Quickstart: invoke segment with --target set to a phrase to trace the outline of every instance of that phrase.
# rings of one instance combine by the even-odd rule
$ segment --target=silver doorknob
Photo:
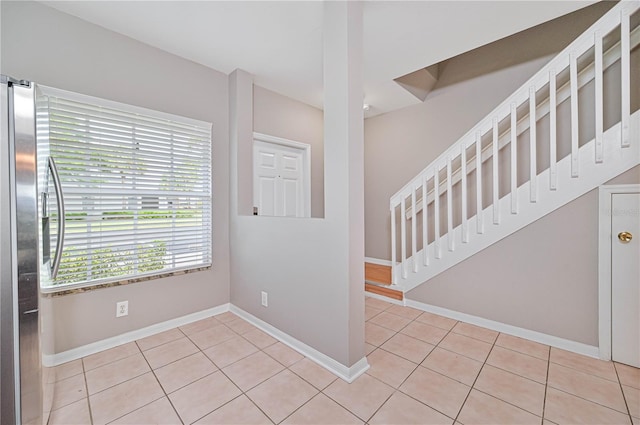
[[[618,238],[621,242],[626,243],[630,242],[631,241],[633,236],[632,235],[630,232],[626,232],[626,231],[618,234]]]

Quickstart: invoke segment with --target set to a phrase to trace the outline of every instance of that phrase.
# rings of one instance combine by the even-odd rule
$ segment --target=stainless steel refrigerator
[[[47,213],[43,214],[38,208],[44,209],[38,188],[38,164],[36,140],[35,105],[35,83],[18,80],[2,75],[1,80],[0,121],[1,142],[0,147],[0,299],[0,393],[1,407],[0,416],[2,424],[47,424],[48,409],[42,401],[53,396],[44,397],[45,387],[49,390],[53,389],[52,379],[46,379],[44,374],[41,340],[42,329],[51,318],[43,318],[40,285],[41,274],[49,265],[42,260],[48,260],[48,248],[43,250],[43,237],[48,225]]]

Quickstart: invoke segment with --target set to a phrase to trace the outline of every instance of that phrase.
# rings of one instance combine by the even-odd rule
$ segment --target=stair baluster
[[[476,179],[476,207],[477,229],[477,233],[480,234],[484,233],[483,207],[482,192],[482,140],[480,130],[476,134],[476,143],[475,141],[476,155],[475,171]]]
[[[579,143],[579,126],[578,103],[578,85],[577,62],[576,54],[572,51],[570,54],[570,66],[571,106],[571,165],[572,163],[571,172],[571,176],[575,178],[579,176],[579,159],[578,155]]]
[[[620,23],[621,39],[620,43],[621,49],[621,96],[622,100],[621,119],[621,147],[630,147],[630,106],[631,102],[630,97],[630,81],[631,83],[630,73],[630,11],[623,8],[620,13]]]
[[[460,156],[461,156],[461,226],[462,236],[461,238],[463,243],[468,243],[469,239],[468,222],[467,199],[467,158],[466,154],[467,148],[466,143],[462,143]]]
[[[557,103],[556,74],[554,69],[549,70],[549,86],[550,96],[549,101],[550,133],[549,140],[550,146],[550,166],[549,171],[550,175],[549,180],[549,186],[550,190],[557,190]]]

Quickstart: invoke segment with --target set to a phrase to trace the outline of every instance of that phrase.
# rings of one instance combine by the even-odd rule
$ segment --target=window
[[[57,277],[48,281],[44,286],[88,286],[211,266],[211,124],[40,86],[37,101],[37,127],[39,164],[45,164],[49,155],[54,159],[62,188],[65,210],[65,229],[63,250]],[[57,238],[57,200],[46,168],[41,166],[39,191],[49,193],[48,212],[51,236],[51,251]]]

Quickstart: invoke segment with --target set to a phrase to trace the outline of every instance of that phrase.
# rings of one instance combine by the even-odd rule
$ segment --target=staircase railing
[[[460,261],[461,257],[451,255],[459,243],[469,244],[482,239],[488,220],[492,225],[499,225],[539,201],[541,192],[556,192],[565,167],[560,167],[558,113],[559,106],[567,100],[570,111],[565,110],[570,127],[567,139],[567,174],[573,179],[581,178],[581,165],[588,150],[582,149],[586,144],[579,131],[592,132],[594,145],[591,163],[602,164],[612,132],[605,129],[604,96],[603,81],[606,70],[619,62],[619,130],[615,131],[618,148],[625,149],[630,146],[631,94],[631,52],[640,42],[639,14],[640,2],[621,1],[553,59],[522,86],[390,198],[392,274],[393,284],[397,285],[420,270],[420,278],[424,281]],[[585,123],[580,121],[579,91],[593,81],[592,127],[584,131]],[[544,137],[538,137],[540,121],[548,116],[548,130]],[[548,163],[537,160],[541,149],[549,153]],[[528,160],[526,173],[519,172],[519,165]],[[527,147],[519,153],[523,140],[528,140]],[[527,197],[521,196],[526,189]]]

